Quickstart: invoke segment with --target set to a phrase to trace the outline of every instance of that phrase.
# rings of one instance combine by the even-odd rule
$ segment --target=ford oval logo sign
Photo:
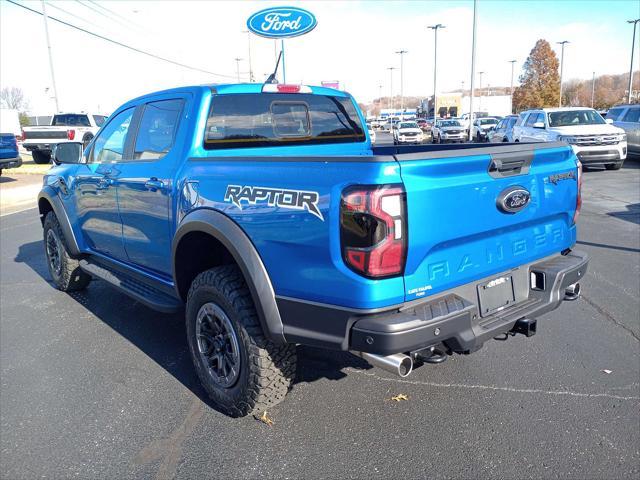
[[[502,191],[498,197],[497,204],[498,209],[505,213],[515,213],[524,209],[530,203],[530,192],[523,187],[515,186]]]
[[[303,9],[295,7],[275,7],[262,10],[254,14],[248,19],[247,24],[248,29],[257,35],[269,38],[285,38],[299,36],[309,32],[315,28],[317,24],[317,20],[313,14]]]

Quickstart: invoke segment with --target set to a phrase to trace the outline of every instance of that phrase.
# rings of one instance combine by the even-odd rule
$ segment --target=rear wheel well
[[[176,284],[177,289],[182,300],[186,301],[190,286],[192,282],[198,274],[215,267],[223,265],[236,264],[235,260],[230,252],[221,242],[211,235],[200,231],[194,231],[188,233],[181,238],[175,252],[174,265]]]
[[[42,224],[44,225],[44,221],[47,215],[50,211],[53,211],[53,208],[49,201],[45,198],[40,198],[38,202],[38,206]]]

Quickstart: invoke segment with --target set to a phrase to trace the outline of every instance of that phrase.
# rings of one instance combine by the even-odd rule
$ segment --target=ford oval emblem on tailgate
[[[505,213],[515,213],[520,211],[526,207],[530,200],[530,192],[523,187],[519,186],[514,186],[508,188],[501,192],[497,199],[497,205],[498,209]]]

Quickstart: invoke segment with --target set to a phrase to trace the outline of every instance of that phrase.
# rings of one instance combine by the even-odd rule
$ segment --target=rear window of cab
[[[214,95],[207,121],[204,142],[204,149],[220,149],[336,143],[356,143],[365,141],[364,127],[350,98],[308,94],[292,94],[263,93],[259,94],[238,94]]]

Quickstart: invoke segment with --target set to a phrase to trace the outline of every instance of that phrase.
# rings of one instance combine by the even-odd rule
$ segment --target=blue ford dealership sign
[[[247,24],[249,30],[258,35],[269,38],[285,38],[299,36],[309,32],[315,28],[317,24],[317,20],[313,14],[303,9],[295,7],[275,7],[262,10],[254,14],[248,19]]]

